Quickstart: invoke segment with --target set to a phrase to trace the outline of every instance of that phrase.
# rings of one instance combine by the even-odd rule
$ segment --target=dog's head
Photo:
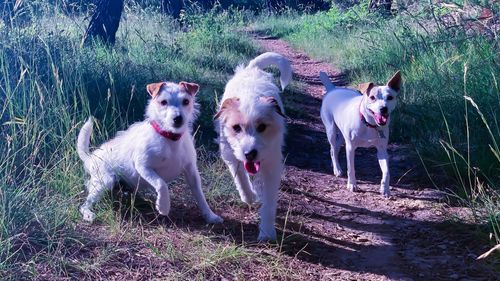
[[[386,125],[388,121],[390,114],[395,107],[397,103],[397,97],[399,93],[401,85],[401,76],[400,71],[397,71],[389,81],[383,86],[378,86],[371,82],[362,84],[358,86],[359,91],[367,96],[366,108],[368,112],[374,119],[378,126],[382,126]]]
[[[195,96],[199,89],[199,85],[193,83],[183,82],[178,83],[178,84],[170,82],[161,82],[157,83],[152,83],[147,85],[147,90],[151,98],[151,99],[146,110],[146,117],[159,123],[162,129],[171,132],[181,134],[187,130],[195,119],[197,111],[195,104]]]
[[[219,120],[221,127],[220,133],[224,135],[232,149],[236,158],[244,163],[244,167],[249,174],[255,174],[259,172],[261,161],[276,154],[276,149],[281,150],[281,143],[283,138],[284,126],[284,116],[282,108],[277,99],[267,96],[262,96],[250,101],[246,100],[242,101],[238,98],[229,98],[224,101],[214,118]]]

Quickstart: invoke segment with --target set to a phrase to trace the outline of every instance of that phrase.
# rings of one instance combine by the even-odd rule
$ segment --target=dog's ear
[[[183,81],[179,83],[179,86],[185,89],[190,95],[194,96],[198,92],[200,87],[198,84],[197,84]]]
[[[282,111],[277,100],[273,97],[268,96],[260,98],[266,103],[270,104],[275,110],[279,115],[285,118],[287,118]]]
[[[402,80],[400,71],[398,70],[387,83],[387,86],[396,91],[397,92],[399,92],[401,87],[401,82]]]
[[[363,94],[364,94],[368,95],[370,91],[375,85],[373,82],[369,82],[367,83],[363,83],[357,86],[357,89]]]
[[[224,112],[225,111],[231,108],[236,107],[239,100],[238,98],[229,98],[225,100],[224,100],[219,110],[214,116],[214,120],[218,119]]]
[[[152,98],[156,98],[156,97],[160,91],[163,86],[167,84],[164,82],[159,82],[157,83],[152,83],[147,85],[147,87],[146,87],[149,94]]]

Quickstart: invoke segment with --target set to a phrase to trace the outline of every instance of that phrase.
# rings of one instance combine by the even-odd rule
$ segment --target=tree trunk
[[[282,8],[284,5],[285,4],[283,0],[266,0],[266,2],[269,14],[274,14],[278,12],[280,8]]]
[[[161,4],[163,12],[170,15],[176,19],[180,17],[181,10],[185,8],[184,1],[182,0],[162,0],[162,4]]]
[[[83,44],[87,45],[91,42],[96,39],[100,40],[108,45],[114,45],[116,38],[116,33],[118,29],[122,12],[124,5],[124,0],[99,0],[96,9],[93,14],[90,21],[89,25],[85,33],[83,40]]]
[[[371,11],[375,11],[380,9],[385,13],[391,13],[392,3],[394,1],[390,0],[371,0],[369,4],[369,10]]]

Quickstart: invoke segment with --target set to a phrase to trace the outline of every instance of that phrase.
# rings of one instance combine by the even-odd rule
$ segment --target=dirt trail
[[[323,89],[316,77],[320,70],[328,72],[337,85],[345,84],[346,79],[330,65],[310,59],[305,55],[292,49],[283,41],[270,38],[256,38],[264,50],[274,51],[285,55],[292,61],[295,81],[300,81],[305,88],[285,91],[283,98],[289,118],[285,150],[286,166],[282,181],[278,212],[277,226],[279,238],[278,245],[256,244],[258,217],[255,206],[249,207],[243,203],[226,200],[212,204],[215,212],[223,216],[224,225],[206,225],[191,197],[183,197],[186,187],[182,184],[172,186],[172,210],[169,218],[159,217],[151,204],[133,199],[130,193],[118,193],[114,208],[118,217],[122,216],[123,221],[119,223],[77,223],[76,231],[93,238],[84,244],[73,243],[67,256],[69,261],[67,274],[73,279],[86,280],[308,280],[499,280],[490,261],[475,261],[476,256],[487,250],[488,244],[473,235],[475,226],[462,221],[451,223],[446,218],[464,213],[464,209],[446,206],[440,193],[429,187],[418,167],[420,162],[409,147],[393,144],[389,146],[392,196],[389,200],[377,194],[381,177],[374,149],[358,149],[356,153],[356,172],[361,192],[347,192],[345,178],[335,178],[332,174],[328,144],[319,115]],[[68,280],[51,271],[50,264],[41,264],[36,268],[40,275],[39,280]],[[341,162],[345,171],[345,154],[341,151]],[[133,220],[129,211],[134,210]]]
[[[386,200],[378,194],[381,175],[374,149],[358,149],[356,153],[356,170],[360,192],[352,193],[346,189],[346,178],[335,178],[332,173],[327,140],[319,115],[320,104],[324,89],[317,78],[319,71],[325,71],[338,86],[346,83],[345,77],[328,64],[313,60],[304,54],[293,49],[284,41],[272,38],[255,37],[264,50],[281,53],[291,60],[294,71],[294,79],[302,82],[305,88],[301,91],[285,94],[284,100],[290,117],[285,151],[286,167],[282,185],[282,194],[279,206],[280,228],[286,224],[283,245],[284,252],[300,261],[300,271],[308,272],[312,279],[399,280],[493,280],[496,276],[486,263],[475,261],[478,251],[484,250],[471,234],[474,227],[466,223],[452,223],[447,220],[450,214],[459,214],[463,209],[450,207],[441,202],[443,197],[425,182],[425,177],[419,170],[419,161],[409,147],[393,144],[389,146],[392,197]],[[341,151],[341,162],[345,169],[345,156]]]

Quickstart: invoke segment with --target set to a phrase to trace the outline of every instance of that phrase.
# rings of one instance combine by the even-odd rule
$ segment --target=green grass
[[[464,27],[445,28],[439,16],[453,12],[444,8],[427,4],[413,5],[407,9],[401,8],[397,15],[389,18],[367,11],[367,0],[358,5],[342,10],[334,5],[329,11],[315,14],[301,14],[291,11],[286,16],[261,18],[254,23],[254,29],[259,32],[280,37],[288,41],[295,47],[303,50],[314,57],[324,59],[348,73],[352,84],[370,81],[384,83],[397,70],[401,70],[404,83],[397,110],[393,114],[391,126],[391,141],[412,144],[423,157],[428,170],[433,174],[447,173],[454,182],[439,186],[444,189],[451,190],[469,206],[482,214],[477,219],[490,222],[491,230],[499,243],[499,202],[500,162],[498,146],[500,139],[499,113],[500,91],[498,80],[500,76],[499,50],[496,40],[472,33]]]

